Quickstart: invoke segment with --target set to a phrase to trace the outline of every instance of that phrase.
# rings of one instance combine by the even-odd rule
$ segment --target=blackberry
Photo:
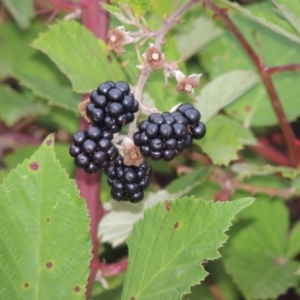
[[[141,154],[145,157],[150,157],[154,160],[158,160],[162,159],[166,161],[172,160],[178,153],[191,146],[194,138],[199,139],[205,135],[206,129],[204,124],[200,122],[201,114],[192,105],[187,103],[179,106],[176,111],[171,113],[167,112],[159,113],[154,113],[149,116],[147,120],[141,122],[138,127],[138,130],[133,137],[135,145],[139,147]]]
[[[111,130],[114,133],[120,132],[123,126],[127,125],[134,120],[134,113],[138,111],[139,107],[139,103],[130,92],[130,87],[126,82],[120,81],[115,83],[111,81],[107,81],[107,82],[100,84],[97,88],[90,93],[90,102],[86,108],[86,113],[88,117],[89,117],[93,124],[97,124],[99,128]]]
[[[110,163],[109,167],[105,168],[104,170],[107,176],[107,181],[111,188],[111,195],[115,200],[120,201],[129,201],[133,203],[139,202],[143,199],[144,195],[144,191],[149,185],[150,181],[149,177],[151,176],[152,170],[150,165],[144,160],[139,167],[133,166],[128,166],[124,165],[122,156],[118,156],[116,160]]]
[[[111,131],[102,129],[95,125],[90,125],[87,130],[82,130],[74,134],[73,138],[73,142],[69,149],[70,154],[74,159],[75,165],[80,168],[82,168],[88,173],[93,173],[97,172],[100,168],[104,168],[109,166],[110,162],[114,161],[117,158],[118,154],[117,148],[112,144],[113,133]]]

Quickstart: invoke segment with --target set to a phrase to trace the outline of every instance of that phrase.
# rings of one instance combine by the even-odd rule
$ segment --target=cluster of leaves
[[[227,299],[275,299],[292,287],[295,293],[299,292],[299,278],[296,273],[300,266],[297,256],[300,252],[300,227],[298,210],[290,211],[300,192],[299,170],[285,166],[272,166],[269,161],[249,150],[258,145],[257,137],[278,131],[278,122],[263,84],[249,58],[233,35],[212,18],[213,13],[195,2],[195,6],[182,17],[185,21],[168,33],[163,52],[170,63],[182,57],[179,67],[184,74],[203,73],[200,89],[196,89],[194,106],[200,111],[208,130],[206,137],[172,163],[154,164],[154,183],[143,201],[137,204],[110,201],[109,188],[104,179],[101,183],[101,198],[107,214],[100,220],[98,234],[102,242],[116,247],[127,243],[129,250],[127,277],[120,274],[112,278],[101,278],[102,285],[95,285],[92,299],[214,299],[213,285]],[[64,13],[58,15],[56,21],[45,27],[46,18],[34,16],[35,6],[32,0],[15,1],[3,0],[3,7],[12,17],[0,21],[0,146],[1,160],[0,179],[4,181],[0,186],[0,250],[2,258],[0,262],[0,294],[2,299],[83,299],[88,278],[91,252],[87,210],[72,180],[75,172],[72,160],[68,155],[70,136],[78,129],[79,117],[77,106],[83,93],[87,93],[106,80],[125,80],[134,86],[140,73],[134,45],[126,45],[124,53],[119,57],[108,51],[106,43],[98,39],[78,21],[64,19]],[[292,0],[272,0],[244,6],[222,0],[214,2],[228,8],[230,17],[266,65],[274,66],[298,63],[298,51],[300,40],[300,5]],[[170,16],[177,7],[167,1],[118,1],[118,6],[103,6],[117,18],[111,18],[111,29],[122,25],[129,4],[136,19],[147,20],[147,27],[156,31],[164,25],[164,15]],[[143,103],[167,112],[174,105],[191,100],[186,95],[174,92],[175,81],[165,88],[163,72],[156,71],[151,73],[144,90]],[[288,120],[292,122],[300,115],[297,102],[299,74],[284,72],[272,77]],[[239,214],[228,234],[231,238],[221,250],[222,259],[218,249],[225,243],[233,217]],[[54,10],[47,0],[39,2],[44,10]],[[236,201],[212,202],[220,195]],[[143,54],[149,45],[140,43],[139,50]],[[130,30],[137,30],[134,23],[125,26]],[[46,134],[56,131],[55,145],[53,136]],[[255,192],[256,201],[248,197]]]

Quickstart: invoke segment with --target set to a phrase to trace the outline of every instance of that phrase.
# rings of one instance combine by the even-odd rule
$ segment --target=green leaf
[[[247,177],[255,175],[264,175],[280,173],[284,178],[293,179],[295,179],[299,174],[300,176],[300,170],[299,170],[292,168],[281,166],[264,165],[262,166],[254,164],[248,163],[236,163],[231,166],[231,170],[232,170],[240,175],[239,176],[243,177]]]
[[[56,159],[53,148],[54,140],[53,135],[49,135],[41,146],[30,159],[26,160],[8,175],[0,187],[1,198],[0,205],[0,230],[1,258],[0,263],[1,293],[2,299],[85,299],[85,289],[89,273],[89,265],[91,258],[91,242],[89,234],[89,218],[84,200],[80,198],[74,181],[70,181],[66,173]]]
[[[238,158],[237,151],[243,148],[241,140],[235,128],[231,124],[230,122],[226,123],[226,118],[219,116],[217,116],[212,119],[206,124],[207,131],[205,136],[203,139],[195,141],[202,149],[211,159],[214,164],[219,165],[223,165],[227,166],[231,161]]]
[[[132,8],[136,18],[138,19],[139,18],[144,15],[146,11],[148,11],[153,1],[154,0],[128,0],[128,2],[131,7]]]
[[[208,273],[199,265],[206,259],[213,260],[220,256],[217,249],[223,245],[228,238],[224,233],[230,226],[234,216],[253,202],[253,198],[246,198],[231,202],[215,202],[185,197],[171,202],[169,206],[162,202],[147,210],[143,219],[136,223],[130,236],[127,241],[129,248],[129,263],[121,299],[153,300],[178,299],[184,294],[189,292],[189,287],[199,282],[205,278]]]
[[[272,1],[276,6],[281,13],[287,20],[296,30],[298,33],[299,35],[300,33],[300,19],[299,19],[289,10],[283,5],[276,2],[277,1],[272,0]]]
[[[104,3],[101,3],[101,6],[110,13],[116,15],[114,14],[119,14],[123,15],[123,14],[122,10],[118,7],[113,5],[109,5]]]
[[[34,17],[34,7],[33,0],[21,0],[23,1],[17,0],[2,0],[3,4],[6,8],[11,14],[17,23],[22,29],[27,29],[30,25],[30,19]]]
[[[94,89],[102,82],[109,80],[117,81],[124,79],[125,74],[118,62],[112,55],[110,61],[106,58],[109,54],[106,44],[101,40],[97,39],[89,30],[75,21],[61,21],[50,26],[48,32],[40,34],[39,38],[33,41],[32,46],[47,54],[56,64],[59,69],[71,80],[73,86],[73,90],[79,93],[83,93],[88,92]]]
[[[73,112],[79,115],[77,107],[80,101],[81,97],[79,94],[73,92],[70,87],[65,86],[57,84],[57,83],[31,76],[26,74],[21,74],[19,73],[15,75],[21,82],[22,85],[27,87],[31,89],[35,95],[45,99],[49,100],[49,105],[52,105],[64,108]]]
[[[179,50],[181,56],[187,59],[199,52],[202,48],[208,44],[222,33],[222,30],[214,24],[213,20],[210,19],[204,16],[199,16],[201,17],[196,18],[193,23],[189,23],[188,26],[181,26],[179,33],[176,36],[176,43]]]
[[[105,3],[101,3],[101,6],[106,10],[113,15],[120,21],[125,24],[131,24],[131,26],[133,22],[126,17],[124,15],[123,11],[119,8],[115,6],[106,4]]]
[[[208,84],[201,90],[200,95],[196,96],[196,101],[195,106],[201,113],[202,117],[202,121],[205,122],[212,118],[216,114],[223,108],[230,103],[237,99],[253,86],[258,83],[259,79],[258,75],[252,71],[236,70],[231,72],[224,74],[218,77]]]
[[[15,168],[26,159],[30,157],[37,150],[37,146],[29,145],[22,146],[24,145],[22,145],[17,148],[3,157],[3,161],[8,169],[12,169]],[[73,159],[69,154],[69,145],[64,143],[56,142],[54,146],[54,150],[59,161],[61,165],[67,172],[70,176],[75,172],[75,167]]]
[[[0,38],[1,42],[0,53],[0,78],[13,77],[17,74],[26,74],[26,75],[53,82],[63,85],[68,85],[69,83],[68,79],[59,71],[53,62],[45,55],[39,51],[29,46],[29,44],[33,39],[37,37],[38,33],[39,32],[46,28],[41,22],[34,21],[28,30],[22,30],[13,22],[6,22],[0,25]]]
[[[287,9],[291,12],[299,19],[300,19],[300,3],[298,1],[294,0],[276,0],[277,3],[280,4],[284,5],[286,8]]]
[[[210,274],[208,278],[203,282],[192,287],[191,288],[191,293],[183,296],[182,300],[216,300],[211,290],[211,283],[213,282],[218,288],[224,299],[236,300],[240,299],[240,294],[237,289],[236,285],[232,282],[231,276],[226,273],[225,270],[222,258],[213,261],[209,261],[205,264],[205,268],[208,272]]]
[[[98,236],[102,242],[109,242],[114,247],[124,242],[132,230],[134,223],[138,220],[143,217],[144,212],[147,208],[155,205],[159,202],[177,198],[183,196],[195,187],[202,184],[205,180],[210,172],[210,169],[200,169],[195,172],[187,175],[182,176],[172,182],[165,190],[161,190],[155,193],[148,193],[143,201],[135,204],[128,202],[118,202],[114,201],[108,204],[106,202],[106,210],[109,211],[100,221],[98,229]]]
[[[47,110],[45,106],[41,103],[34,102],[32,94],[28,92],[24,93],[17,92],[13,90],[8,86],[0,85],[0,117],[7,126],[11,126],[13,125],[24,117],[35,116],[40,114],[44,114]]]
[[[292,259],[297,256],[300,252],[300,222],[297,222],[294,226],[292,230],[290,235],[288,244],[287,249],[288,249],[287,252],[286,256],[290,259]]]
[[[294,274],[299,266],[299,262],[289,260],[287,256],[288,251],[287,246],[287,237],[289,222],[289,218],[287,208],[281,199],[270,199],[265,196],[260,196],[254,204],[241,213],[241,220],[232,228],[236,228],[235,233],[226,246],[224,257],[227,271],[232,275],[234,280],[242,291],[246,299],[275,299],[281,294],[285,292],[287,288],[295,285],[298,279]]]
[[[21,30],[14,24],[8,22],[0,26],[0,40],[2,41],[0,49],[0,78],[13,77],[19,80],[20,84],[33,90],[34,95],[50,100],[50,103],[64,107],[73,111],[76,110],[77,102],[79,102],[79,95],[71,91],[71,86],[69,80],[60,72],[52,61],[44,54],[28,45],[36,36],[38,32],[44,29],[43,25],[35,21],[28,30],[24,31]],[[22,52],[18,50],[22,48]]]
[[[239,15],[232,15],[231,17],[236,25],[264,63],[269,66],[292,64],[299,60],[299,53],[298,48],[295,43],[244,17]],[[255,67],[245,52],[241,47],[235,38],[230,32],[225,31],[222,35],[203,49],[201,54],[202,62],[212,78],[220,75],[224,73],[238,69],[252,69],[256,71]],[[249,90],[241,97],[226,107],[225,111],[242,122],[245,127],[256,126],[266,126],[278,124],[278,120],[271,104],[265,88],[263,84],[260,82]],[[296,119],[299,115],[299,109],[295,100],[300,92],[300,85],[298,85],[300,74],[289,72],[283,72],[272,77],[276,89],[287,117],[291,121]],[[271,2],[268,1],[256,4],[257,10],[269,8]]]
[[[218,115],[217,118],[221,119],[225,123],[229,125],[234,129],[236,134],[239,138],[241,143],[244,145],[257,145],[257,140],[253,133],[249,128],[245,128],[244,126],[232,119],[231,119],[224,115]]]
[[[296,43],[300,44],[300,37],[296,35],[296,34],[292,32],[287,30],[281,26],[269,21],[262,17],[258,16],[254,13],[247,9],[242,8],[239,4],[235,3],[231,3],[225,0],[221,0],[219,1],[223,2],[232,7],[249,18],[250,19],[271,30],[278,34],[279,34],[287,38]],[[270,15],[270,11],[268,14]],[[265,16],[268,17],[268,15]]]

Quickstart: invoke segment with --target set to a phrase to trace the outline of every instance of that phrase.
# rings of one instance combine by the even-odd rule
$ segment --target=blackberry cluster
[[[139,107],[138,101],[134,99],[133,93],[130,93],[130,89],[129,85],[125,82],[121,81],[115,83],[111,81],[106,82],[101,84],[96,88],[98,89],[92,91],[90,95],[90,102],[86,108],[86,112],[87,116],[91,119],[92,123],[97,124],[101,128],[105,129],[110,130],[114,133],[120,132],[123,126],[128,124],[134,120],[134,113],[138,111]]]
[[[138,167],[132,166],[128,166],[124,165],[122,156],[118,156],[114,162],[110,163],[109,167],[104,169],[107,176],[107,181],[111,188],[111,195],[115,200],[120,201],[122,200],[127,201],[134,203],[141,201],[143,199],[144,195],[143,191],[149,186],[149,178],[152,172],[151,166],[145,161]]]
[[[72,157],[74,157],[74,161],[77,167],[82,168],[88,173],[93,173],[97,172],[100,168],[104,168],[109,167],[110,163],[115,160],[118,156],[118,152],[116,147],[112,143],[113,135],[113,131],[101,129],[96,125],[91,124],[87,130],[81,130],[74,134],[73,138],[73,142],[69,149],[69,152]]]
[[[142,121],[139,125],[138,130],[134,135],[134,144],[140,148],[141,154],[145,157],[150,157],[154,160],[158,160],[162,159],[166,161],[170,161],[180,152],[190,147],[194,139],[201,139],[206,134],[206,127],[200,120],[201,116],[198,110],[196,110],[191,104],[182,104],[172,113],[167,112],[161,113],[154,113],[149,116],[148,120]]]

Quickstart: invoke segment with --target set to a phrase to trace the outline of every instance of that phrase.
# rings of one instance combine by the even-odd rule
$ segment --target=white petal
[[[134,145],[133,140],[126,136],[123,138],[123,143],[126,148],[126,146],[130,146]]]
[[[179,70],[176,70],[172,72],[172,75],[176,78],[177,82],[181,81],[184,77],[185,79],[185,75]]]
[[[194,79],[192,80],[195,80],[198,84],[200,80],[200,77],[203,75],[201,74],[192,74],[187,77]]]

